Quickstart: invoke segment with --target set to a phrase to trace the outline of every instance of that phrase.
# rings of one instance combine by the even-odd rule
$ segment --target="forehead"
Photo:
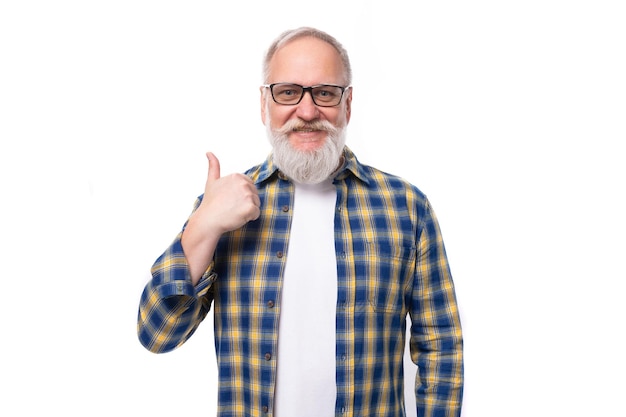
[[[325,84],[344,84],[343,67],[340,55],[332,45],[319,39],[311,37],[302,37],[289,42],[276,51],[269,63],[269,82],[290,82],[305,85]]]

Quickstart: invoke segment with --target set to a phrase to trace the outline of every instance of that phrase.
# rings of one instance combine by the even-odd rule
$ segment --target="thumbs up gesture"
[[[207,179],[203,198],[199,206],[189,219],[181,240],[186,259],[189,265],[192,282],[196,284],[210,263],[218,241],[223,233],[238,229],[250,221],[257,219],[260,214],[260,200],[257,189],[250,178],[240,173],[232,174],[222,177],[220,171],[220,163],[216,156],[209,151],[206,155],[209,163]]]
[[[222,233],[238,229],[249,221],[257,219],[260,214],[260,201],[257,190],[251,179],[243,174],[235,173],[221,178],[219,159],[212,153],[208,151],[207,156],[209,164],[208,173],[203,200],[198,210],[202,210],[203,216],[206,216],[206,222],[216,230]]]

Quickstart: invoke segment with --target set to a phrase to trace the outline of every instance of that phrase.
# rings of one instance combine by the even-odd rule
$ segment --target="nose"
[[[303,96],[300,102],[297,106],[296,114],[300,119],[305,120],[316,120],[319,116],[319,110],[313,101],[312,93],[309,89],[309,91],[305,91]]]

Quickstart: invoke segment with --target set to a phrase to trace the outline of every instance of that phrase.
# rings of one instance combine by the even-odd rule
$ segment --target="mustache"
[[[299,119],[294,119],[288,121],[281,127],[275,130],[276,133],[283,135],[285,135],[297,130],[305,130],[324,131],[332,135],[337,133],[340,130],[329,122],[324,120],[318,120],[310,122],[306,122]]]

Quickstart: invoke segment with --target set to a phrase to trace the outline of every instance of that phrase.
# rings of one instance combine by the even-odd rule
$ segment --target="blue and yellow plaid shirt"
[[[336,315],[336,416],[404,417],[403,359],[406,337],[407,314],[411,317],[410,346],[412,360],[418,365],[415,392],[419,417],[451,417],[460,415],[463,385],[463,363],[462,334],[453,283],[438,222],[424,194],[404,180],[359,163],[353,153],[346,147],[344,165],[335,178],[337,197],[334,228],[338,279]],[[167,352],[179,347],[193,334],[213,304],[216,357],[218,362],[218,413],[219,417],[272,416],[277,363],[276,357],[281,286],[287,251],[295,186],[275,167],[270,156],[263,164],[245,172],[257,186],[261,201],[261,216],[241,228],[222,236],[211,264],[197,285],[193,287],[180,241],[182,232],[152,266],[152,278],[147,284],[141,297],[138,319],[139,341],[152,352]]]

